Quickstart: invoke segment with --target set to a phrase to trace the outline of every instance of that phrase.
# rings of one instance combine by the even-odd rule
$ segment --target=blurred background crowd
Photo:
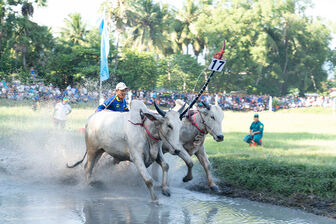
[[[212,94],[206,93],[201,96],[200,100],[212,104],[218,104],[223,110],[246,111],[260,111],[269,110],[271,104],[273,110],[286,109],[302,107],[328,107],[332,105],[332,101],[330,97],[320,96],[317,94],[308,94],[304,97],[293,96],[271,97],[268,95],[248,95],[243,92],[233,92],[229,93],[222,93]],[[13,81],[9,83],[5,80],[2,80],[0,86],[1,91],[0,96],[2,98],[19,101],[26,100],[31,100],[35,102],[44,102],[55,103],[62,99],[65,96],[69,97],[70,103],[93,102],[98,102],[99,98],[99,94],[98,90],[87,91],[89,90],[85,87],[67,86],[64,90],[50,84],[46,85],[42,82],[35,82],[29,85],[20,83],[20,81]],[[193,100],[197,94],[196,92],[179,92],[181,93],[163,91],[129,90],[127,96],[127,102],[138,98],[148,105],[152,105],[155,99],[161,106],[169,108],[174,107],[176,99],[180,99],[189,102]],[[114,95],[114,90],[107,90],[102,93],[104,98]]]

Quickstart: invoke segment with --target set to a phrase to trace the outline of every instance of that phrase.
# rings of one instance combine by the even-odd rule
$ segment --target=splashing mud
[[[241,199],[233,199],[189,191],[187,187],[194,185],[201,184],[204,179],[203,172],[194,175],[195,179],[188,184],[181,182],[186,170],[179,158],[169,155],[165,155],[170,166],[169,179],[172,195],[171,197],[166,197],[161,194],[160,183],[156,182],[155,190],[159,198],[159,204],[151,203],[148,191],[133,164],[128,162],[122,162],[116,165],[109,155],[105,155],[98,164],[93,174],[96,184],[89,186],[85,183],[83,165],[73,169],[67,169],[65,163],[76,161],[83,156],[85,149],[83,136],[70,130],[61,131],[56,130],[45,124],[47,120],[46,115],[42,119],[31,121],[37,123],[39,128],[26,127],[23,119],[13,122],[18,128],[0,136],[0,223],[47,223],[86,223],[91,224],[112,223],[252,223],[336,223],[334,220],[309,214],[296,210],[259,203]]]

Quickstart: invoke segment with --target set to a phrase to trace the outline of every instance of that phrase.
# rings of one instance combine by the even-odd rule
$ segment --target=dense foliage
[[[106,9],[107,20],[113,29],[111,29],[110,78],[104,85],[109,87],[117,81],[125,81],[131,88],[140,89],[193,90],[196,83],[199,87],[207,75],[205,66],[198,63],[208,64],[213,54],[219,50],[224,38],[227,42],[226,55],[228,62],[222,74],[217,74],[209,87],[210,92],[241,90],[258,94],[285,95],[297,89],[301,95],[306,92],[323,92],[331,85],[327,81],[328,69],[333,70],[336,63],[336,50],[329,47],[332,39],[331,31],[321,20],[307,15],[305,10],[311,6],[310,0],[220,0],[216,1],[202,0],[186,0],[182,9],[176,9],[169,5],[159,3],[153,0],[108,0],[100,7]],[[75,13],[66,18],[60,37],[54,37],[48,27],[42,26],[31,21],[35,7],[41,7],[46,4],[46,0],[0,0],[0,76],[9,79],[13,76],[26,81],[32,68],[37,71],[40,78],[63,87],[69,84],[97,83],[99,76],[100,36],[97,29],[88,30],[80,14]]]

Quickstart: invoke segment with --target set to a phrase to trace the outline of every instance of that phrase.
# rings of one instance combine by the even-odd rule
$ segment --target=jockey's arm
[[[97,112],[101,111],[105,109],[105,105],[104,104],[100,104],[102,105],[99,105],[96,111]]]
[[[127,105],[126,108],[125,107],[124,112],[129,112],[129,109]]]
[[[99,112],[107,108],[107,104],[108,106],[111,100],[109,99],[105,100],[105,102],[103,104],[99,105],[96,111],[97,112]]]

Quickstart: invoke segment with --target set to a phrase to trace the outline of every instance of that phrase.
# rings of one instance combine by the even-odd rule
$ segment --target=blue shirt
[[[252,130],[252,132],[260,131],[261,137],[263,134],[264,125],[259,121],[257,122],[252,122],[251,127],[250,125],[250,130]]]
[[[105,109],[113,111],[126,112],[130,111],[129,110],[127,106],[126,100],[124,98],[122,101],[117,97],[119,96],[114,96],[109,98],[101,105],[99,105],[96,112],[97,112],[101,111]]]

